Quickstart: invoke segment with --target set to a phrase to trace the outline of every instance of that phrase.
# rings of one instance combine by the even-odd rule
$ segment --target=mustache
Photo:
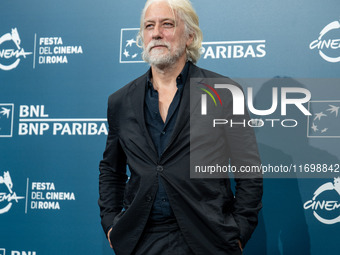
[[[155,41],[152,41],[147,45],[146,50],[148,53],[153,47],[160,46],[164,46],[168,48],[169,50],[171,46],[170,43],[166,42],[159,41],[153,40]]]

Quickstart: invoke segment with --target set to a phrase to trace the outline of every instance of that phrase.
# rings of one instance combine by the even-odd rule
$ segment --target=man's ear
[[[187,47],[191,45],[194,39],[194,34],[189,34],[186,44]]]

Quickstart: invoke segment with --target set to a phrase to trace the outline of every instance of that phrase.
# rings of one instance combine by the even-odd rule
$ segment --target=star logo
[[[125,41],[127,42],[127,43],[125,47],[132,47],[133,44],[137,42],[133,39]]]
[[[322,112],[315,114],[315,116],[314,120],[321,120],[321,117],[326,116],[328,116]]]
[[[316,125],[315,124],[314,122],[312,126],[311,128],[312,128],[314,132],[318,131],[318,129]]]
[[[338,114],[340,107],[340,100],[338,101],[310,101],[308,106],[312,108],[312,116],[308,116],[308,126],[307,137],[316,138],[321,138],[325,137],[332,138],[340,138],[340,117]]]
[[[121,33],[120,44],[121,42],[120,49],[120,63],[144,63],[143,59],[142,58],[142,49],[137,46],[136,38],[139,31],[139,28],[123,28],[122,30],[121,28]]]
[[[340,107],[339,107],[332,105],[328,105],[332,108],[330,108],[325,111],[330,111],[330,113],[335,113],[336,117],[338,116],[338,111]]]
[[[9,118],[9,115],[11,110],[8,108],[6,108],[2,107],[2,109],[1,107],[2,111],[0,111],[0,115],[1,114],[8,117],[6,118]]]
[[[127,58],[130,56],[128,51],[125,49],[124,48],[124,52],[123,55]]]
[[[1,104],[0,102],[0,138],[3,137],[12,137],[13,131],[13,115],[14,105],[12,104]]]

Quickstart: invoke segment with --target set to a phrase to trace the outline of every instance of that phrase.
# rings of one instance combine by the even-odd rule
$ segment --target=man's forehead
[[[147,9],[145,13],[144,22],[150,21],[163,20],[170,20],[177,21],[177,16],[175,12],[166,1],[158,1],[151,4],[150,5]]]

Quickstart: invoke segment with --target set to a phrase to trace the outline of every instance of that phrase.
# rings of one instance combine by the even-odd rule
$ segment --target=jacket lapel
[[[147,81],[147,77],[148,73],[135,80],[133,85],[131,86],[130,97],[132,108],[134,111],[137,121],[138,122],[143,135],[155,155],[157,155],[156,149],[147,129],[145,121],[144,108],[145,89],[145,85]],[[190,63],[188,74],[185,84],[182,96],[178,114],[175,126],[170,140],[163,154],[163,156],[174,141],[180,132],[184,127],[190,120],[190,78],[199,77],[199,68],[194,65]],[[198,105],[198,103],[194,105]]]
[[[165,154],[165,152],[175,140],[179,133],[190,120],[190,78],[194,78],[197,74],[198,69],[194,64],[190,63],[189,69],[182,96],[178,114],[175,126],[171,138],[167,147],[163,154]]]
[[[135,80],[133,85],[131,86],[130,97],[132,108],[134,110],[135,116],[142,132],[141,134],[147,141],[147,142],[155,155],[157,155],[157,152],[147,129],[145,121],[144,112],[144,108],[145,88],[147,80],[147,73],[136,80]]]

